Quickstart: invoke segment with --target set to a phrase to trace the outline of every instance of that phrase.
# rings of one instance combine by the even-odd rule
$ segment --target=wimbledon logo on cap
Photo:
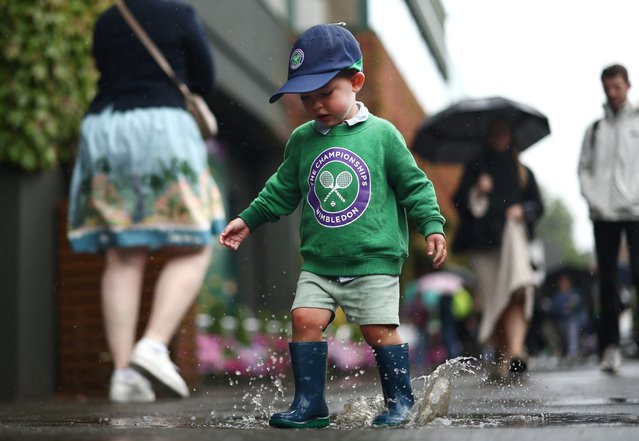
[[[358,219],[364,212],[368,206],[371,194],[369,169],[365,162],[356,154],[347,149],[339,147],[332,147],[319,154],[312,163],[309,172],[308,179],[309,189],[307,201],[312,209],[317,222],[326,227],[335,228],[347,225]]]
[[[290,67],[293,71],[294,70],[298,69],[302,64],[304,60],[304,53],[301,49],[297,48],[298,49],[295,49],[291,55],[290,60]]]

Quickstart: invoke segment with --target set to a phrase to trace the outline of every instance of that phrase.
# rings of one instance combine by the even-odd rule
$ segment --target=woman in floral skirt
[[[188,387],[171,362],[167,346],[183,316],[195,299],[209,265],[213,238],[224,224],[224,212],[219,190],[209,170],[205,145],[194,120],[184,108],[183,98],[176,87],[151,57],[124,20],[116,7],[111,7],[100,16],[94,30],[93,53],[100,76],[97,93],[82,121],[79,150],[71,181],[68,236],[74,252],[101,253],[105,255],[105,266],[101,282],[102,306],[107,340],[114,364],[108,397],[114,402],[149,402],[155,400],[155,391],[150,380],[163,385],[176,396],[188,397]],[[194,91],[205,97],[211,97],[214,84],[214,66],[206,38],[192,8],[184,3],[171,0],[128,0],[126,4],[172,66],[178,77]],[[135,342],[144,269],[150,252],[163,248],[171,255],[157,280],[148,323],[141,340]]]

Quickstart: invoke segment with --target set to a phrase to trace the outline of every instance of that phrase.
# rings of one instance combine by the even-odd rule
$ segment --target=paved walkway
[[[284,397],[272,383],[241,381],[200,390],[189,400],[164,400],[148,405],[116,405],[103,400],[77,401],[60,399],[42,402],[0,404],[0,440],[97,440],[120,441],[149,440],[212,440],[223,437],[225,441],[242,440],[298,440],[301,433],[309,441],[322,439],[375,440],[413,439],[454,440],[460,439],[495,440],[559,439],[563,441],[592,439],[609,441],[638,439],[639,429],[639,361],[626,361],[618,375],[610,376],[599,372],[596,366],[581,366],[567,370],[533,371],[520,383],[501,385],[490,384],[483,374],[462,374],[453,378],[448,416],[436,419],[428,424],[391,430],[353,427],[340,422],[345,402],[356,397],[370,397],[357,408],[367,407],[379,392],[373,373],[344,375],[329,381],[329,406],[336,415],[338,423],[325,430],[301,431],[270,429],[266,417],[273,409],[281,410],[289,404],[290,392]],[[413,384],[418,393],[426,382],[416,379]]]

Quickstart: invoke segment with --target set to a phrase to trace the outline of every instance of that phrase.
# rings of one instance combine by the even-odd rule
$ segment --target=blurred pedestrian
[[[356,95],[364,85],[363,60],[359,44],[348,30],[338,25],[316,25],[304,32],[294,44],[289,60],[288,81],[270,98],[272,103],[284,94],[298,94],[306,113],[313,119],[294,130],[288,142],[281,165],[249,207],[226,226],[220,238],[222,244],[235,250],[260,225],[291,213],[301,205],[300,250],[304,260],[292,308],[293,340],[289,345],[295,384],[295,397],[288,411],[273,414],[268,422],[271,426],[286,428],[316,428],[329,426],[329,412],[324,398],[327,367],[327,343],[321,339],[323,330],[333,321],[337,307],[341,306],[350,321],[358,324],[366,341],[374,350],[387,409],[373,420],[373,425],[394,426],[408,422],[414,401],[410,379],[408,348],[399,334],[399,274],[408,250],[407,212],[416,220],[421,234],[426,238],[427,254],[432,257],[434,267],[438,267],[446,260],[446,243],[443,234],[444,219],[440,213],[433,185],[416,163],[398,130],[388,122],[369,113],[363,103],[356,101]]]
[[[569,361],[574,361],[579,355],[579,339],[581,319],[582,296],[573,286],[572,282],[569,276],[565,274],[559,277],[557,289],[553,295],[552,302],[551,311],[559,326],[563,345],[563,352]]]
[[[472,329],[468,320],[473,312],[474,306],[474,300],[467,287],[463,278],[459,275],[445,270],[441,271],[436,270],[409,282],[404,290],[403,297],[402,315],[406,317],[417,331],[416,347],[413,347],[415,355],[412,359],[413,363],[423,368],[433,367],[447,359],[451,359],[463,355],[470,355],[469,337],[471,338]]]
[[[97,92],[82,122],[79,151],[71,181],[68,236],[74,252],[102,253],[106,258],[101,283],[102,308],[107,342],[114,365],[108,397],[114,402],[151,402],[156,396],[149,379],[159,382],[178,397],[189,397],[188,387],[170,360],[167,347],[183,316],[195,299],[209,265],[214,234],[219,233],[224,223],[224,214],[217,185],[209,172],[206,148],[195,121],[185,109],[182,94],[150,55],[115,6],[105,11],[96,22],[93,38],[93,53],[100,76]],[[193,8],[182,2],[170,0],[128,0],[127,5],[182,80],[196,93],[209,97],[214,87],[214,65],[205,35],[196,18]],[[144,271],[150,252],[164,248],[169,257],[159,276],[154,292],[148,323],[141,339],[135,343]]]
[[[543,205],[534,174],[520,162],[518,147],[510,126],[505,120],[495,119],[488,126],[485,149],[480,157],[466,165],[459,187],[454,197],[454,202],[459,214],[460,222],[453,245],[454,251],[467,253],[471,265],[476,273],[482,313],[478,339],[483,344],[491,343],[496,350],[496,368],[492,374],[499,379],[506,379],[510,373],[517,374],[527,370],[527,356],[525,348],[525,338],[534,303],[535,280],[530,263],[528,240],[532,237],[534,225],[543,213]]]
[[[624,233],[627,244],[633,284],[639,291],[639,172],[639,110],[628,101],[628,93],[631,86],[627,69],[618,63],[605,68],[600,75],[606,99],[604,106],[604,117],[591,124],[585,132],[578,168],[581,191],[588,204],[593,227],[599,277],[600,324],[599,347],[602,370],[609,373],[617,373],[622,361],[620,349],[619,316],[620,308],[618,270],[621,239]]]

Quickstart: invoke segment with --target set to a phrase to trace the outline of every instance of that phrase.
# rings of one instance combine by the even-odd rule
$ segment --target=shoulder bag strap
[[[159,66],[166,74],[180,91],[186,99],[191,93],[187,85],[178,78],[174,71],[161,52],[150,38],[146,32],[132,13],[123,0],[117,0],[116,4],[122,16]]]

